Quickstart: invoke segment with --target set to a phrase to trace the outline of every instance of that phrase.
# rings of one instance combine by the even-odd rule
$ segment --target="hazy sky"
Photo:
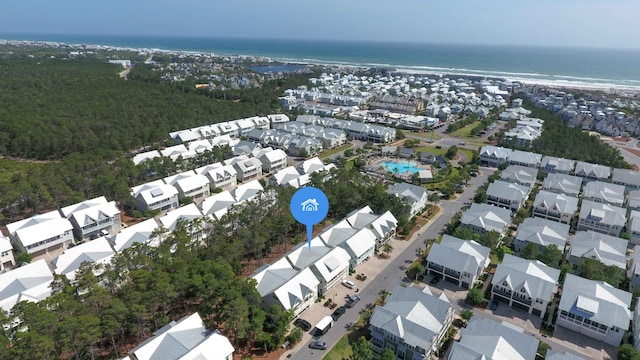
[[[104,34],[109,35],[164,35],[220,37],[320,39],[427,42],[437,43],[515,44],[584,47],[604,47],[640,49],[640,27],[638,17],[640,13],[640,0],[377,0],[179,0],[117,0],[103,1],[81,0],[0,0],[0,33]]]

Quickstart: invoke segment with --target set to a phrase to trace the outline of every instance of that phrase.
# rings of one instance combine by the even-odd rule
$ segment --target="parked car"
[[[353,289],[357,286],[352,281],[345,279],[342,283],[343,285],[350,289]]]
[[[498,308],[498,304],[499,304],[498,300],[494,300],[496,299],[492,300],[489,306],[489,309],[493,311],[494,311]]]
[[[435,286],[440,281],[440,277],[436,275],[435,274],[429,283],[431,286]]]
[[[310,323],[303,319],[299,318],[294,321],[294,325],[300,328],[305,331],[309,331],[311,328],[312,327]]]
[[[310,349],[325,350],[327,349],[326,343],[321,341],[314,341],[310,343],[309,346]]]
[[[356,275],[356,279],[362,281],[366,280],[367,278],[367,276],[363,273],[359,273],[361,274]]]
[[[344,306],[340,306],[333,312],[331,316],[332,316],[333,320],[336,321],[346,312],[346,308]]]
[[[353,307],[360,299],[361,298],[357,295],[354,295],[350,297],[349,298],[346,302],[346,304],[345,306],[349,308]]]

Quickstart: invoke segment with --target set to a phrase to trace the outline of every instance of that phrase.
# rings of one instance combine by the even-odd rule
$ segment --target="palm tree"
[[[387,258],[392,251],[393,249],[393,247],[390,243],[386,242],[382,247],[383,252],[387,255]]]

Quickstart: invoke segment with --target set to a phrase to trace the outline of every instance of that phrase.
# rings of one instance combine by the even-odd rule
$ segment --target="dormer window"
[[[525,293],[526,291],[524,287],[522,287],[520,291],[521,293]]]

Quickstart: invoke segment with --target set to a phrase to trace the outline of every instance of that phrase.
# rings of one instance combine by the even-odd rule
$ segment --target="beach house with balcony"
[[[495,231],[502,235],[504,235],[508,226],[511,221],[511,212],[510,210],[487,204],[483,204],[473,203],[469,209],[462,214],[460,226],[465,227],[476,233],[481,233]]]
[[[549,173],[545,179],[542,185],[542,190],[555,193],[569,195],[567,196],[578,197],[580,193],[582,185],[582,178],[575,176],[562,173]]]
[[[533,205],[533,217],[537,217],[559,222],[565,224],[570,224],[572,219],[578,208],[578,198],[562,194],[545,191],[540,191],[536,196]]]
[[[7,227],[11,241],[15,249],[21,251],[26,252],[33,256],[44,254],[51,251],[64,248],[73,241],[73,226],[69,220],[65,218],[57,211],[52,211],[8,224]]]
[[[475,283],[490,262],[489,254],[490,248],[483,246],[472,240],[464,240],[444,234],[440,243],[434,243],[427,257],[427,264],[426,268],[427,274],[437,274],[442,278],[464,288],[470,289]]]
[[[121,231],[110,238],[113,249],[117,252],[121,252],[125,249],[130,247],[137,243],[153,245],[159,244],[159,243],[163,235],[157,234],[154,239],[154,233],[158,231],[159,227],[157,221],[153,218],[151,218],[122,229]]]
[[[72,248],[65,250],[64,253],[53,260],[54,272],[59,275],[65,276],[71,282],[75,282],[76,273],[80,268],[83,263],[96,264],[100,264],[104,266],[109,266],[111,260],[115,253],[106,237],[100,237],[100,238],[80,244]],[[96,276],[101,275],[105,270],[93,271]]]
[[[0,308],[10,314],[12,308],[18,303],[22,301],[27,301],[36,303],[50,296],[51,294],[51,287],[54,277],[49,267],[44,259],[41,259],[25,265],[4,273],[0,273]]]
[[[574,175],[583,178],[583,183],[586,183],[590,181],[598,181],[607,182],[610,177],[612,172],[610,167],[602,165],[583,162],[578,161],[575,166]]]
[[[564,253],[570,228],[569,224],[566,224],[542,218],[526,218],[518,227],[513,243],[515,248],[515,253],[519,254],[528,243],[535,243],[538,247],[538,252],[542,253],[547,246],[554,245],[560,252]]]
[[[626,212],[623,208],[607,204],[594,202],[587,200],[583,200],[579,215],[577,230],[593,230],[593,231],[618,237],[626,222]]]
[[[166,184],[161,180],[156,180],[132,188],[131,194],[136,200],[136,209],[141,211],[152,210],[157,210],[162,212],[177,208],[179,206],[178,191],[174,186]]]
[[[166,184],[174,186],[178,191],[178,195],[180,199],[190,198],[194,201],[199,201],[209,196],[210,194],[210,187],[209,178],[204,175],[200,175],[193,171],[189,171],[170,176],[163,179]]]
[[[560,270],[550,267],[539,261],[523,259],[506,253],[502,262],[498,266],[491,282],[492,286],[491,298],[507,303],[510,306],[526,311],[529,313],[543,318],[546,312],[548,303],[550,303],[558,289],[558,281],[560,274]]]
[[[583,190],[582,196],[584,200],[588,200],[599,203],[604,203],[620,207],[623,206],[625,200],[624,195],[625,187],[622,185],[618,185],[600,181],[591,181],[586,183]]]
[[[384,305],[376,305],[369,321],[369,328],[371,332],[371,343],[374,354],[380,354],[383,348],[387,347],[392,349],[397,358],[408,360],[420,360],[430,358],[437,350],[453,319],[453,307],[444,294],[437,296],[433,295],[427,286],[423,290],[413,287],[404,287],[397,285],[388,296]]]
[[[485,145],[480,151],[480,164],[488,166],[497,167],[501,164],[507,162],[513,150],[507,148],[499,147],[491,145]]]
[[[537,176],[537,169],[529,167],[518,165],[509,165],[506,169],[502,170],[500,176],[500,180],[511,183],[517,184],[528,187],[530,190],[536,182]]]
[[[569,175],[569,174],[573,173],[575,166],[575,161],[567,159],[550,156],[544,156],[541,161],[540,170],[541,172],[550,174],[552,173],[556,173]]]
[[[198,174],[206,176],[208,178],[211,189],[217,189],[228,190],[234,188],[237,184],[237,173],[235,169],[232,165],[224,165],[221,163],[216,163],[198,168],[194,171]]]
[[[628,241],[618,237],[592,231],[577,231],[571,242],[571,247],[569,253],[569,261],[573,266],[574,270],[578,269],[581,263],[582,259],[586,258],[595,260],[607,266],[613,265],[621,269],[621,271],[626,271],[627,263],[626,253]]]
[[[79,239],[83,239],[98,235],[106,231],[116,231],[120,229],[122,225],[120,215],[120,211],[116,205],[115,201],[108,201],[102,196],[65,207],[61,209],[61,213],[70,221],[74,229],[74,235]]]
[[[296,317],[318,299],[318,289],[319,281],[313,273],[308,267],[302,270],[297,270],[293,268],[287,259],[283,257],[274,263],[269,265],[265,265],[257,270],[251,277],[257,282],[257,290],[262,299],[262,307],[267,310],[273,305],[281,306],[286,311],[291,310]]]
[[[5,237],[0,234],[0,273],[7,271],[13,268],[16,264],[13,246],[9,238]]]
[[[613,184],[621,185],[625,187],[625,195],[631,191],[636,190],[640,190],[640,172],[634,170],[628,169],[624,169],[614,168],[612,173],[612,177],[611,179]]]
[[[516,211],[526,202],[530,191],[530,187],[518,184],[498,180],[489,185],[486,192],[488,204]]]
[[[618,289],[603,281],[590,280],[568,273],[566,277],[558,309],[556,324],[581,334],[614,346],[620,345],[625,333],[629,328],[632,319],[631,308],[632,293]]]

